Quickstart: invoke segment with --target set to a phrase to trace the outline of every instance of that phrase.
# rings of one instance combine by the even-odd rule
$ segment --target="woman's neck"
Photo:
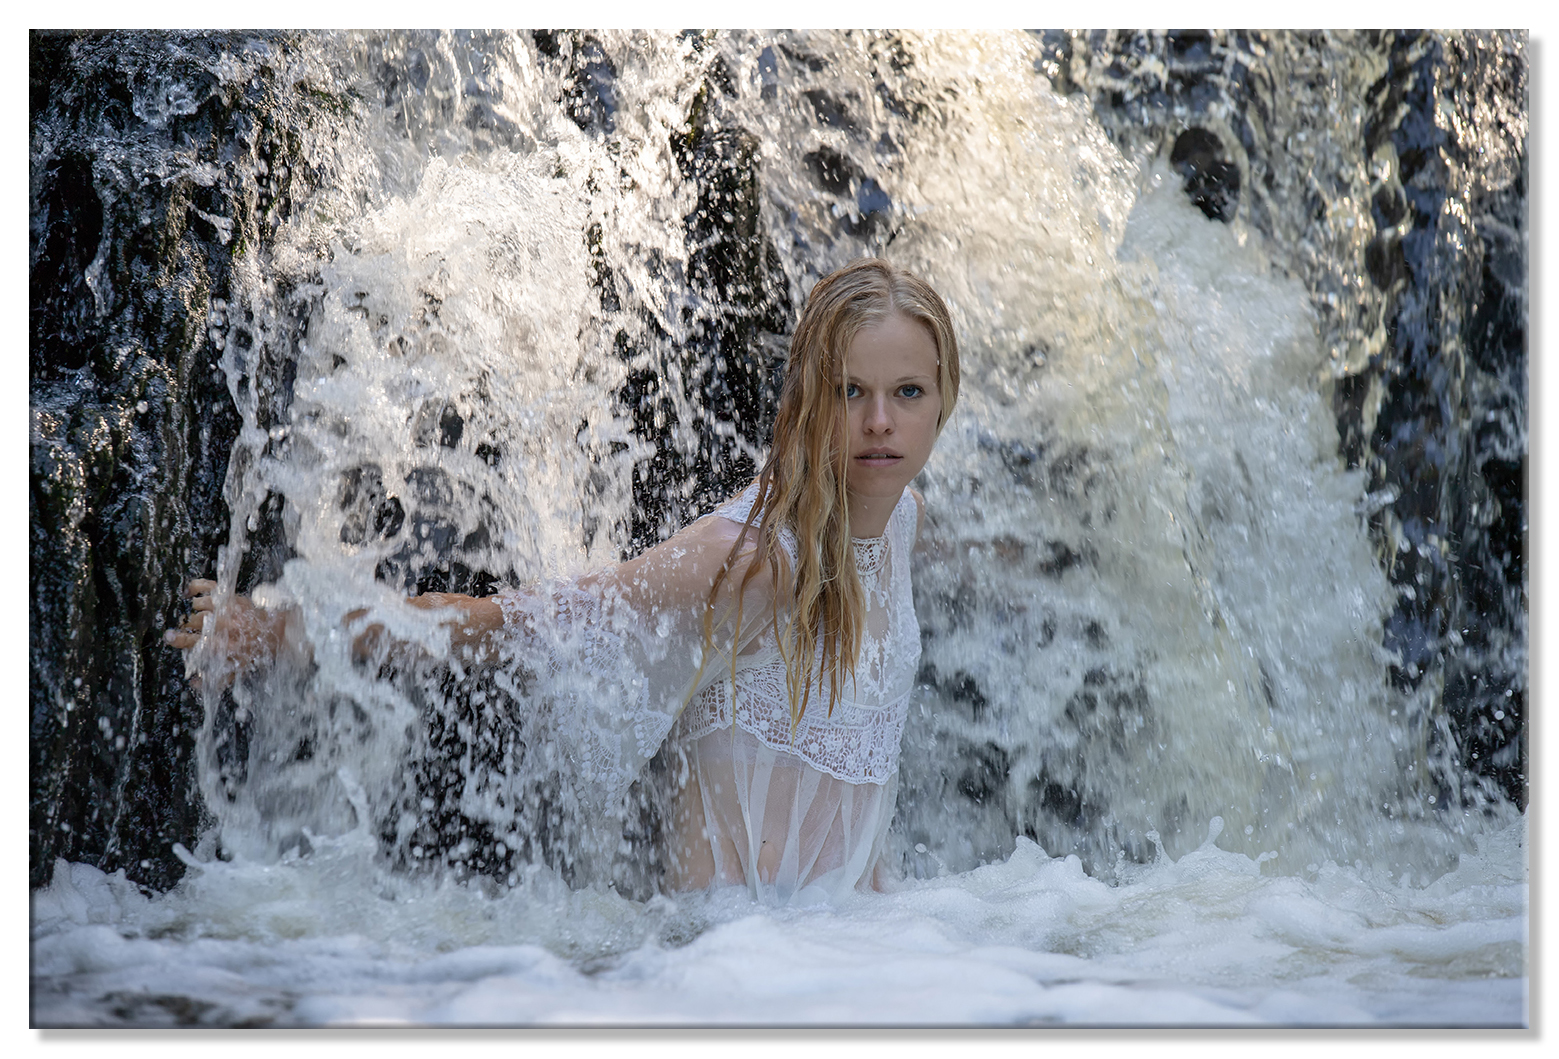
[[[868,539],[882,536],[894,509],[897,505],[898,499],[879,498],[850,495],[848,499],[849,505],[849,523],[851,536],[855,538]]]

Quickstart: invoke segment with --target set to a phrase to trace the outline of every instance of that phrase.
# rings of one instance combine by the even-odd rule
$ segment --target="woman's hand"
[[[217,587],[216,581],[195,578],[184,591],[191,599],[191,613],[182,625],[165,631],[163,640],[171,646],[187,652],[206,639],[216,662],[213,672],[206,673],[224,687],[235,674],[274,658],[282,639],[286,616],[257,607],[246,596],[234,595],[219,609],[213,593]],[[198,687],[200,678],[197,674],[192,681]]]

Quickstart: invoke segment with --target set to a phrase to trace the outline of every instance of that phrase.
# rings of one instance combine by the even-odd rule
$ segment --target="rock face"
[[[392,124],[408,141],[374,163],[387,186],[396,183],[396,152],[431,153],[447,125],[473,153],[525,144],[481,66],[502,41],[361,37],[341,45],[295,34],[33,33],[30,39],[30,690],[32,886],[46,883],[56,857],[90,863],[160,889],[184,871],[171,845],[192,846],[208,818],[193,777],[201,708],[160,631],[183,615],[182,584],[242,537],[238,589],[272,577],[287,551],[280,494],[256,506],[248,529],[234,535],[224,493],[234,452],[257,453],[286,418],[308,296],[277,289],[265,319],[255,318],[253,276],[265,274],[278,228],[307,209],[352,209],[370,196],[338,153],[362,150],[346,132],[364,122]],[[1333,406],[1346,464],[1369,471],[1372,540],[1401,599],[1384,632],[1396,687],[1413,705],[1447,805],[1488,793],[1526,804],[1526,56],[1524,35],[1055,34],[1041,34],[1041,70],[1060,94],[1087,93],[1100,123],[1130,160],[1166,159],[1208,219],[1245,218],[1292,256],[1285,264],[1308,288],[1333,359]],[[681,179],[694,185],[676,364],[647,360],[623,330],[620,357],[635,365],[620,396],[650,454],[634,468],[630,552],[661,539],[743,480],[766,436],[783,342],[799,298],[760,219],[762,133],[741,126],[732,71],[716,55],[670,149]],[[1023,772],[1012,746],[975,737],[954,748],[934,800],[961,803],[998,834],[1087,834],[1108,811],[1107,799],[1064,768]],[[587,33],[534,33],[524,45],[566,119],[593,136],[612,138],[624,92],[609,53]],[[826,142],[796,160],[841,246],[888,232],[894,207],[876,176]],[[1137,674],[1091,669],[1066,709],[1084,755],[1149,725],[1152,712]],[[814,85],[790,100],[776,70],[827,71],[828,59],[782,41],[759,58],[760,95],[832,132],[859,133],[858,103]],[[394,536],[405,517],[393,489],[368,468],[342,488],[342,509],[362,507],[357,534]],[[1087,490],[1087,451],[1000,453],[1010,473]],[[921,679],[974,725],[999,693],[965,672],[926,670]],[[498,573],[433,564],[396,574],[428,589],[478,590]],[[618,313],[632,285],[601,252],[599,228],[587,233],[602,312]],[[1052,540],[1037,569],[1054,578],[1092,558]],[[454,810],[431,821],[430,845],[464,842],[468,825]],[[686,405],[702,411],[692,446],[663,428]],[[427,427],[446,448],[459,442],[465,424],[452,409]],[[784,236],[799,255],[819,230],[790,217]],[[913,115],[888,78],[875,89],[890,111]],[[246,417],[262,434],[234,450]],[[909,68],[890,40],[884,68]],[[688,38],[697,55],[719,43],[708,35]],[[666,327],[646,317],[641,331],[663,341]]]
[[[201,714],[183,679],[181,658],[160,643],[161,629],[182,614],[180,588],[191,570],[210,569],[227,531],[222,485],[239,420],[210,343],[236,255],[254,254],[291,203],[288,132],[276,124],[276,54],[289,47],[281,38],[33,32],[31,39],[30,326],[32,619],[30,645],[31,881],[43,883],[56,856],[88,861],[164,888],[183,872],[169,845],[194,839],[202,809],[191,793],[191,753]]]

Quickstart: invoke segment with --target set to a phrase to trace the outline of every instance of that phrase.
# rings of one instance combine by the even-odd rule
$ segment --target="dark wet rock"
[[[86,861],[152,886],[168,886],[183,873],[171,844],[193,844],[204,813],[193,788],[192,755],[202,713],[184,681],[181,656],[161,643],[161,631],[185,612],[181,589],[191,571],[211,570],[228,528],[222,485],[239,419],[216,359],[217,340],[247,324],[224,313],[234,259],[264,243],[309,184],[311,168],[298,158],[280,74],[292,38],[284,34],[34,32],[30,34],[30,326],[32,619],[30,623],[31,883],[46,882],[56,857]],[[224,81],[213,73],[224,54],[248,74]]]
[[[955,788],[962,795],[977,804],[984,804],[1004,797],[1011,768],[1010,753],[994,741],[981,744],[971,744],[960,747],[957,756],[959,763]]]
[[[1214,134],[1198,127],[1193,127],[1180,134],[1176,139],[1170,153],[1170,162],[1183,177],[1186,194],[1207,217],[1227,223],[1233,219],[1237,211],[1241,179],[1238,167],[1224,157],[1222,141]]]

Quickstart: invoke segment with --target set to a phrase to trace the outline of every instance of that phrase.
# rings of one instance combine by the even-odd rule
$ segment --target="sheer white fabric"
[[[742,628],[733,632],[735,595],[720,600],[716,616],[717,650],[703,657],[703,602],[755,499],[754,486],[637,560],[546,593],[500,593],[506,625],[534,637],[543,627],[553,632],[548,667],[551,728],[579,780],[605,806],[617,801],[669,735],[672,806],[667,839],[673,889],[740,884],[764,900],[811,904],[883,882],[878,866],[894,808],[899,748],[920,651],[908,570],[917,524],[917,503],[906,489],[882,538],[855,542],[857,568],[866,596],[865,626],[855,674],[830,712],[824,687],[813,686],[811,703],[794,732],[772,611],[773,587],[765,563],[741,600]],[[796,541],[783,532],[781,541],[793,566]]]

